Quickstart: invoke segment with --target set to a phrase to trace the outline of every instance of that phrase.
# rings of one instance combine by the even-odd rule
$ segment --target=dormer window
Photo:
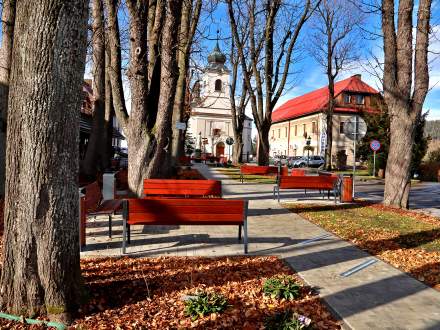
[[[222,81],[219,79],[218,78],[215,82],[215,91],[217,92],[221,92],[222,90]]]
[[[348,94],[344,94],[344,103],[348,104],[351,103],[351,96]]]
[[[362,105],[363,103],[364,105],[364,96],[362,95],[356,95],[356,104]]]

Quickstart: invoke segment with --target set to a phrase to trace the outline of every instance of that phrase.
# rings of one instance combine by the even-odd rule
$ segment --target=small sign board
[[[370,146],[371,150],[375,151],[375,152],[379,150],[381,146],[380,142],[378,140],[374,140],[370,142]]]
[[[186,128],[186,124],[183,122],[176,122],[176,129],[183,130],[187,129]]]

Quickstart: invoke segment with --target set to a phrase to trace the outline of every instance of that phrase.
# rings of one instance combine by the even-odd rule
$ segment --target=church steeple
[[[217,39],[216,44],[213,50],[208,56],[208,68],[213,69],[225,69],[224,65],[226,61],[226,56],[225,54],[221,52],[219,44],[219,32],[217,29]]]

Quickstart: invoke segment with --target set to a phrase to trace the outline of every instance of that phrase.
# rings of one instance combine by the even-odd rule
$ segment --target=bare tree
[[[250,94],[250,102],[254,119],[258,132],[258,149],[257,154],[258,164],[266,166],[269,162],[269,133],[272,121],[271,117],[273,109],[284,91],[290,70],[295,46],[302,28],[313,12],[316,6],[312,0],[301,1],[263,0],[265,1],[250,0],[242,1],[226,0],[228,7],[228,14],[232,33],[240,60],[243,75],[247,89]],[[246,45],[240,40],[237,22],[237,15],[243,15],[248,21],[249,37]],[[245,3],[245,9],[240,11],[235,8],[236,3]],[[247,71],[247,58],[249,58],[252,70]]]
[[[243,139],[243,134],[244,124],[246,117],[245,112],[249,99],[249,95],[245,81],[242,74],[240,78],[240,58],[234,41],[232,38],[230,52],[230,61],[232,68],[232,73],[230,81],[230,98],[232,122],[232,127],[234,136],[233,155],[232,160],[233,164],[237,165],[243,161],[243,148],[244,144]],[[238,16],[237,25],[237,29],[241,43],[245,44],[246,40],[249,36],[248,30]],[[249,65],[247,64],[248,71],[251,70]]]
[[[127,138],[129,163],[128,168],[128,181],[131,192],[140,196],[143,188],[143,179],[150,177],[166,177],[170,171],[171,128],[172,116],[178,74],[177,65],[177,41],[183,2],[175,0],[158,0],[154,1],[140,0],[130,0],[126,2],[130,17],[130,53],[129,66],[127,73],[130,82],[131,100],[131,113],[127,112],[122,82],[121,61],[121,44],[117,11],[117,0],[106,0],[109,24],[110,76],[113,104],[116,116]]]
[[[418,7],[415,41],[413,37],[413,19],[414,4],[413,0],[400,0],[398,4],[397,21],[397,30],[395,24],[396,16],[394,0],[382,0],[382,26],[384,50],[384,72],[383,77],[384,97],[390,116],[390,144],[386,170],[384,204],[400,208],[407,208],[410,188],[410,167],[414,142],[415,128],[421,115],[423,104],[429,88],[428,57],[431,11],[431,0],[419,0]]]
[[[333,115],[335,104],[335,93],[334,84],[338,74],[359,58],[357,47],[357,42],[360,36],[357,32],[357,28],[362,21],[364,16],[355,1],[345,0],[322,0],[316,11],[312,21],[313,31],[310,52],[320,66],[324,68],[328,81],[328,93],[329,97],[326,111],[325,128],[326,133],[325,168],[331,171],[332,165],[332,147]]]
[[[104,158],[105,146],[105,136],[107,133],[104,126],[105,124],[105,36],[104,13],[102,0],[92,0],[92,35],[93,81],[92,85],[93,91],[93,123],[89,141],[84,159],[81,165],[83,173],[90,176],[94,176],[99,168],[104,171],[102,167]]]
[[[16,5],[16,0],[4,0],[2,7],[2,43],[0,51],[0,196],[4,196],[5,188],[5,176],[6,154],[6,128],[8,104],[9,82],[11,63],[15,17]]]
[[[30,4],[25,1],[17,2],[12,57],[9,97],[7,154],[6,169],[5,229],[3,241],[3,263],[0,284],[2,310],[15,314],[30,316],[46,311],[52,319],[69,322],[73,312],[77,311],[82,293],[79,257],[78,226],[78,188],[77,183],[78,159],[79,121],[86,51],[87,17],[87,0],[41,0]]]
[[[183,5],[181,19],[181,23],[179,35],[178,64],[178,70],[179,74],[176,89],[175,103],[174,105],[172,127],[173,133],[171,151],[173,164],[175,165],[178,160],[178,158],[184,154],[184,130],[180,130],[176,128],[177,122],[184,122],[185,103],[186,93],[188,89],[189,63],[192,45],[201,13],[202,5],[202,0],[183,0]]]

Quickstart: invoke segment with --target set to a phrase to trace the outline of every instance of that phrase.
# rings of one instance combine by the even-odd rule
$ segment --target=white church
[[[229,137],[233,139],[232,119],[229,93],[230,85],[230,71],[225,65],[226,57],[221,51],[217,42],[215,47],[208,57],[208,65],[204,70],[202,78],[200,82],[200,95],[192,105],[191,115],[188,122],[188,131],[192,137],[196,138],[196,148],[201,148],[202,154],[217,156],[225,156],[231,159],[233,147],[228,145],[226,141]],[[252,132],[252,119],[246,116],[243,131],[243,161],[248,161],[252,151],[251,130]]]

